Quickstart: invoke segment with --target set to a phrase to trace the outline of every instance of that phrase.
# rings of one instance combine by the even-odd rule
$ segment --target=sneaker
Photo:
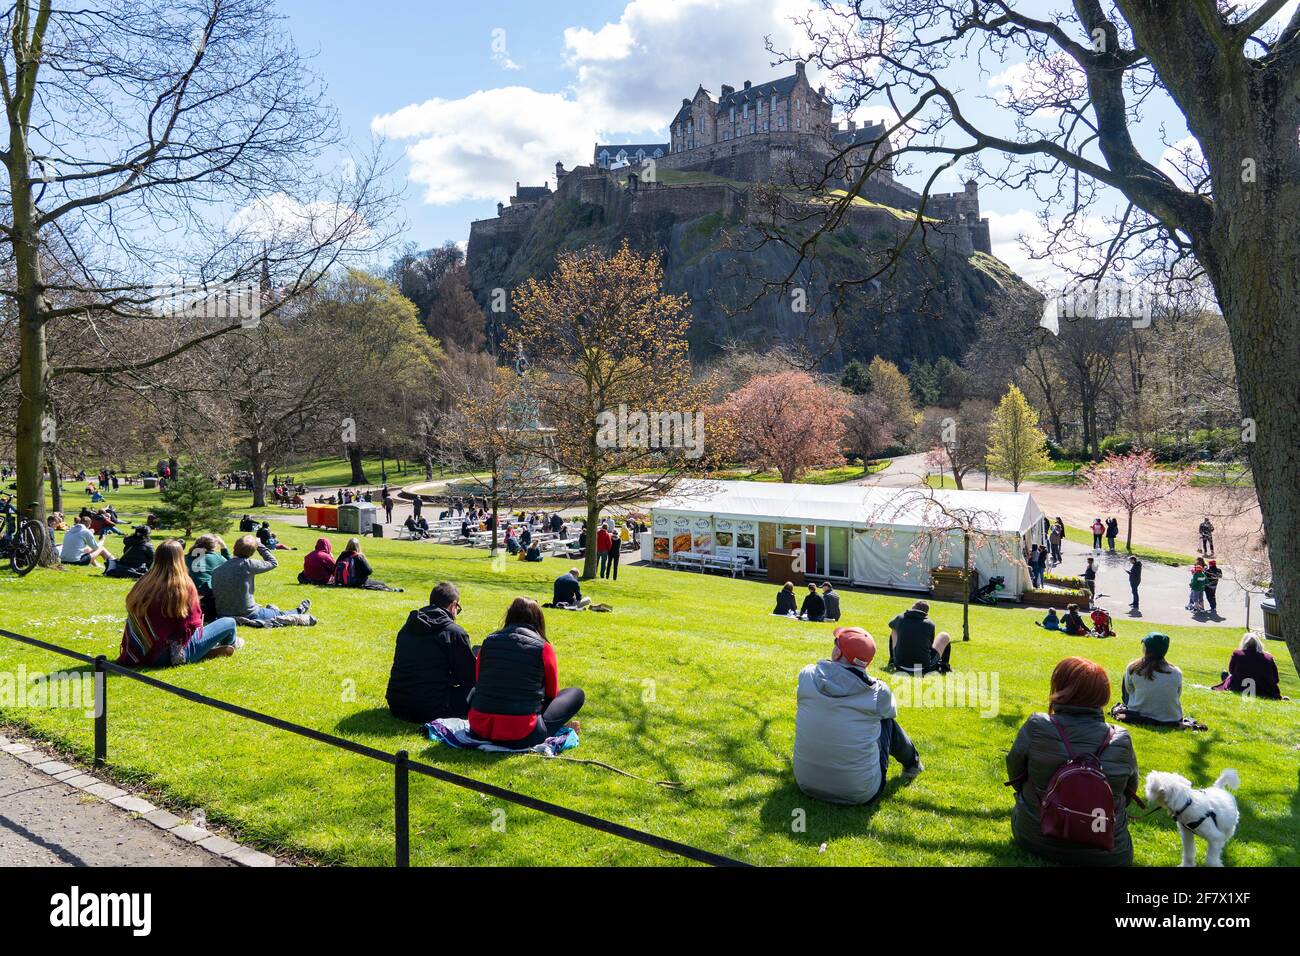
[[[306,614],[309,610],[312,603],[310,599],[304,599],[298,606],[295,613],[302,614]]]
[[[924,770],[924,766],[919,759],[915,764],[910,767],[904,768],[901,775],[902,780],[914,780]]]
[[[306,615],[306,619],[303,626],[314,626],[317,624],[317,620],[314,616]]]
[[[232,645],[235,650],[240,650],[245,646],[245,642],[243,638],[236,635],[235,639]]]

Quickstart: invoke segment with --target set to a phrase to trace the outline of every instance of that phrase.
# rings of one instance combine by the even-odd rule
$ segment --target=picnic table
[[[675,568],[697,568],[702,573],[708,570],[726,571],[734,578],[738,572],[743,576],[750,568],[750,559],[746,557],[726,557],[706,552],[673,552],[669,564]]]

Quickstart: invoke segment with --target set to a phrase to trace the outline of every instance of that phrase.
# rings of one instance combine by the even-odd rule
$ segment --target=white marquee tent
[[[1026,543],[1044,543],[1043,514],[1030,494],[1022,493],[888,488],[852,485],[817,485],[735,481],[696,480],[684,482],[670,495],[652,505],[652,557],[663,561],[682,551],[748,559],[754,567],[764,566],[767,550],[796,547],[804,549],[807,575],[837,579],[859,585],[923,591],[930,588],[930,568],[939,564],[961,566],[962,534],[951,530],[941,543],[933,529],[942,524],[942,510],[977,517],[985,539],[973,549],[972,562],[982,582],[997,574],[1005,579],[1005,595],[1018,597],[1028,583],[1027,571],[1018,559]]]

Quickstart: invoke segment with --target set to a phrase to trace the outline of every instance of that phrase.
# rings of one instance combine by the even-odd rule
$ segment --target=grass
[[[889,466],[890,461],[871,461],[865,471],[861,465],[847,465],[818,469],[811,469],[800,478],[798,483],[819,485],[840,484],[880,472]],[[740,468],[735,468],[714,473],[713,477],[719,480],[743,480],[763,482],[781,482],[781,477],[776,469],[763,470]]]
[[[997,715],[982,717],[976,709],[904,705],[900,718],[924,755],[927,771],[909,787],[892,778],[886,799],[867,809],[829,806],[801,795],[790,774],[796,673],[830,651],[831,627],[771,617],[772,585],[624,565],[618,583],[590,582],[587,592],[616,606],[613,615],[549,613],[549,632],[559,657],[561,682],[587,690],[580,758],[600,760],[647,778],[679,780],[692,789],[678,793],[578,763],[444,751],[388,715],[383,698],[395,632],[434,582],[449,578],[462,586],[465,627],[477,642],[496,626],[509,600],[520,593],[544,599],[563,564],[508,562],[496,572],[485,552],[382,539],[366,546],[379,578],[408,589],[400,595],[305,588],[293,583],[303,551],[282,553],[283,567],[259,579],[258,598],[285,607],[311,596],[319,627],[245,632],[247,646],[235,656],[155,674],[166,681],[390,751],[406,748],[417,759],[754,863],[790,865],[1016,865],[1037,862],[1011,845],[1003,757],[1023,719],[1044,705],[1049,670],[1063,655],[1083,654],[1104,663],[1116,682],[1146,628],[1120,620],[1112,641],[1048,635],[1032,626],[1038,609],[971,608],[973,640],[954,651],[959,672],[981,672],[997,682]],[[122,680],[110,678],[109,764],[120,779],[147,786],[169,803],[197,807],[266,849],[354,865],[389,865],[392,852],[392,780],[389,768]],[[1204,735],[1133,729],[1141,769],[1175,770],[1204,785],[1228,765],[1241,773],[1242,823],[1226,857],[1232,865],[1300,865],[1300,816],[1295,743],[1300,737],[1300,705],[1209,692],[1238,636],[1225,628],[1170,627],[1173,660],[1185,671],[1184,707],[1211,727]],[[665,864],[676,859],[511,805],[504,830],[493,828],[496,800],[412,776],[412,861],[422,865]],[[0,626],[92,654],[117,653],[126,583],[74,568],[0,579]],[[0,718],[54,742],[84,761],[90,757],[91,725],[78,709],[8,709]],[[1176,864],[1180,843],[1166,814],[1132,822],[1139,864]],[[845,592],[844,616],[879,635],[912,597]],[[65,661],[0,639],[0,673],[62,670]],[[959,631],[961,606],[936,602],[933,613],[940,628]],[[314,531],[282,524],[281,539],[302,549],[318,536]],[[1300,698],[1300,682],[1282,651],[1283,692]],[[942,678],[935,675],[903,682],[932,690]],[[800,809],[806,812],[806,830],[791,829]]]

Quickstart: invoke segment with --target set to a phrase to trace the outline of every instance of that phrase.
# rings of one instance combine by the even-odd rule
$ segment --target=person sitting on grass
[[[362,551],[361,541],[356,537],[349,539],[334,568],[332,583],[337,586],[359,588],[400,593],[401,589],[389,586],[372,578],[372,566]]]
[[[1153,631],[1142,639],[1143,655],[1129,664],[1125,670],[1122,686],[1122,707],[1117,715],[1130,722],[1163,725],[1177,725],[1183,722],[1183,709],[1181,704],[1182,672],[1165,659],[1171,641],[1167,635]]]
[[[1232,691],[1245,695],[1269,699],[1286,699],[1281,695],[1279,670],[1274,657],[1265,651],[1258,636],[1248,632],[1243,637],[1238,648],[1231,653],[1228,670],[1221,673],[1222,682],[1210,689]]]
[[[259,540],[269,549],[273,551],[278,550],[296,550],[296,548],[282,544],[269,526],[269,522],[263,521],[256,533]]]
[[[328,585],[332,583],[336,562],[332,549],[332,542],[326,537],[322,536],[317,539],[314,550],[304,556],[303,569],[298,576],[299,584]]]
[[[108,564],[114,560],[111,552],[97,541],[91,528],[89,516],[83,515],[65,532],[60,551],[60,562],[70,565],[88,565],[99,568],[98,559],[102,558]]]
[[[798,614],[798,606],[792,582],[786,581],[777,595],[776,604],[773,615],[794,616]]]
[[[547,641],[544,615],[537,601],[517,596],[508,609],[501,629],[488,635],[478,653],[475,685],[468,716],[471,733],[482,739],[506,747],[528,748],[543,742],[566,726],[581,729],[574,718],[584,704],[585,696],[581,688],[559,688],[557,660],[553,646]]]
[[[521,549],[520,542],[511,529],[506,532],[505,545],[507,553],[511,555],[517,555],[521,553]]]
[[[1104,715],[1112,689],[1104,666],[1080,657],[1068,657],[1057,664],[1052,673],[1047,713],[1033,713],[1022,725],[1005,760],[1010,785],[1016,792],[1011,818],[1012,837],[1020,847],[1040,857],[1066,864],[1098,866],[1126,866],[1132,864],[1133,850],[1126,807],[1136,794],[1139,779],[1135,752],[1128,731],[1108,724]],[[1096,753],[1111,789],[1113,806],[1102,808],[1112,812],[1113,849],[1082,845],[1043,834],[1040,815],[1042,799],[1055,773],[1072,754]]]
[[[801,618],[810,622],[821,622],[825,620],[825,602],[816,584],[810,582],[807,586],[808,592],[804,597],[799,613]]]
[[[204,534],[197,539],[186,559],[189,576],[194,583],[203,605],[205,620],[213,620],[217,618],[211,585],[211,572],[230,559],[229,549],[218,534]]]
[[[582,596],[579,578],[579,572],[577,568],[570,568],[568,572],[562,575],[554,581],[552,603],[558,606],[571,608],[584,607],[591,604],[591,598]]]
[[[1055,609],[1048,609],[1047,614],[1041,622],[1036,622],[1041,627],[1046,630],[1053,631],[1058,631],[1061,629],[1060,620]]]
[[[864,629],[856,627],[836,628],[831,658],[806,666],[798,676],[796,725],[793,755],[793,770],[796,783],[808,796],[838,804],[865,804],[877,798],[884,790],[890,756],[903,766],[903,779],[914,779],[923,769],[917,750],[896,719],[897,711],[889,686],[866,672],[876,653],[875,641]]]
[[[1079,611],[1079,606],[1075,604],[1069,604],[1060,628],[1069,636],[1091,636],[1091,632]]]
[[[521,550],[519,557],[520,560],[536,562],[544,560],[541,547],[538,541],[534,540],[530,544],[526,550]]]
[[[943,673],[950,671],[951,638],[947,632],[936,633],[935,625],[928,615],[928,602],[918,599],[912,607],[890,621],[890,668],[922,674],[936,671]]]
[[[158,547],[151,569],[132,586],[126,598],[127,618],[122,638],[118,663],[125,666],[164,666],[195,663],[207,656],[229,656],[243,643],[236,635],[236,622],[228,616],[205,624],[199,594],[187,571],[182,542],[170,538]]]
[[[233,548],[233,558],[214,570],[211,576],[214,603],[218,615],[236,618],[239,623],[254,626],[282,626],[291,625],[314,626],[317,620],[308,614],[311,604],[311,600],[305,600],[290,614],[273,605],[259,605],[255,599],[255,576],[275,570],[278,566],[274,553],[260,543],[253,534],[245,534],[236,541]]]
[[[458,587],[449,582],[441,582],[432,589],[427,607],[412,611],[397,635],[393,661],[386,692],[386,699],[393,717],[419,725],[439,718],[465,718],[469,712],[469,698],[474,689],[476,676],[476,658],[467,633],[455,620],[461,610]]]
[[[142,578],[151,566],[154,558],[154,549],[150,539],[150,529],[146,526],[136,526],[131,534],[124,539],[122,556],[115,561],[110,561],[105,572],[105,576],[121,578]]]
[[[825,604],[825,610],[824,619],[829,622],[838,622],[841,615],[839,594],[830,582],[823,582],[821,586],[823,600]]]
[[[1112,616],[1103,608],[1097,605],[1091,612],[1092,629],[1094,636],[1101,638],[1117,636],[1112,627]]]

